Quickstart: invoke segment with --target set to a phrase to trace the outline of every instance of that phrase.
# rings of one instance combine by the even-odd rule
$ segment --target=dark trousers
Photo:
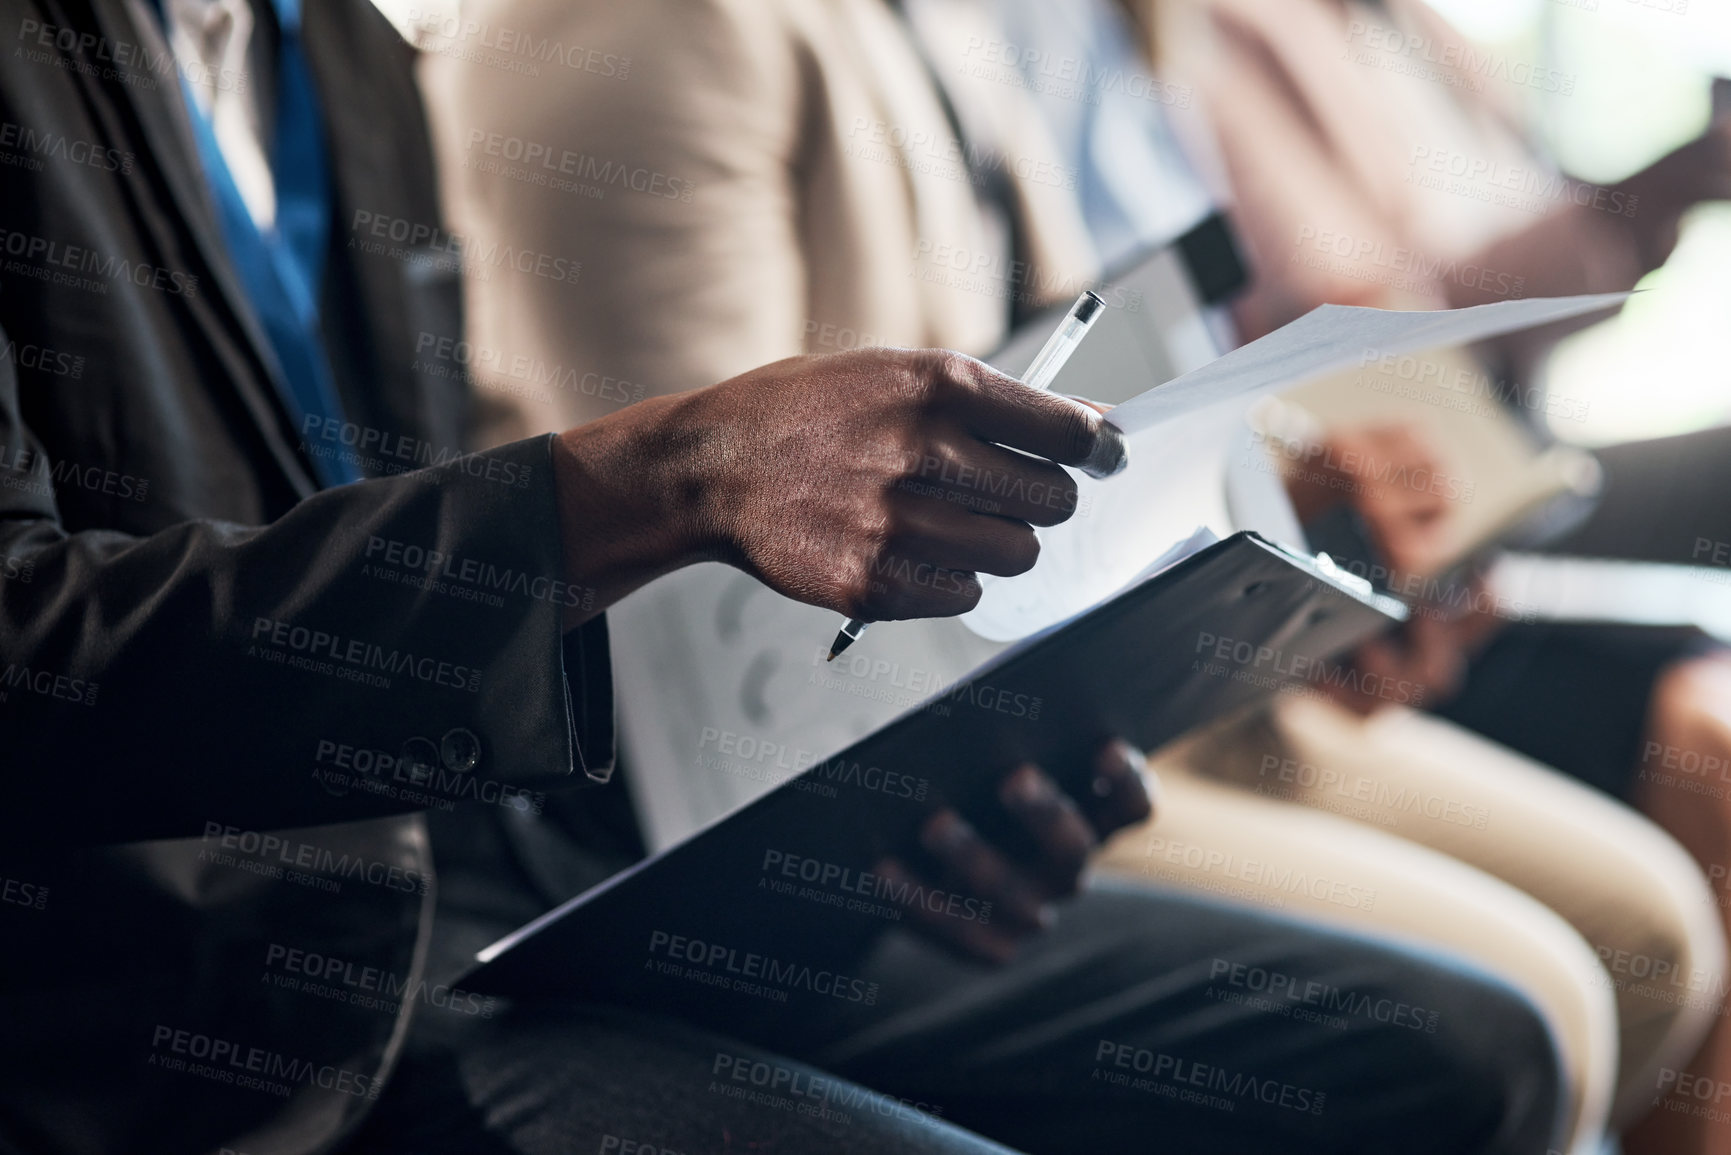
[[[1594,450],[1604,470],[1604,488],[1592,513],[1568,534],[1544,547],[1546,552],[1577,556],[1682,564],[1726,566],[1731,563],[1731,426],[1722,426],[1681,435],[1621,443]]]
[[[1560,1121],[1560,1082],[1554,1042],[1531,1004],[1496,978],[1441,955],[1174,892],[1100,886],[1062,907],[1057,928],[1029,944],[1014,964],[994,969],[962,962],[900,931],[885,937],[859,972],[880,985],[873,1007],[837,1001],[829,1011],[768,1018],[750,996],[719,991],[702,1021],[673,1021],[648,1009],[523,1002],[489,1019],[444,1012],[422,1014],[404,1060],[368,1122],[344,1149],[357,1155],[526,1155],[762,1152],[771,1155],[985,1152],[1188,1152],[1238,1155],[1360,1152],[1543,1153]]]
[[[1458,695],[1437,707],[1441,716],[1625,800],[1633,788],[1655,683],[1669,667],[1721,648],[1717,642],[1693,627],[1644,626],[1610,622],[1544,622],[1507,624],[1483,651],[1473,657]],[[1558,555],[1724,568],[1731,565],[1731,425],[1682,435],[1611,445],[1595,451],[1604,470],[1604,489],[1591,513],[1570,531],[1541,548]]]

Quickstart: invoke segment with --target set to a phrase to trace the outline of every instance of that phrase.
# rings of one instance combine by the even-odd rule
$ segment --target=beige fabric
[[[1365,720],[1320,699],[1296,696],[1283,699],[1263,724],[1226,727],[1198,741],[1187,756],[1191,765],[1203,766],[1264,797],[1298,802],[1439,850],[1532,895],[1577,928],[1604,964],[1597,982],[1614,986],[1620,1019],[1621,1061],[1613,1121],[1622,1126],[1647,1111],[1659,1066],[1680,1067],[1697,1049],[1720,1010],[1715,994],[1726,989],[1725,943],[1713,894],[1687,852],[1662,830],[1625,805],[1440,719],[1392,706]],[[1375,920],[1403,915],[1383,907]]]
[[[424,66],[448,208],[472,255],[501,247],[583,261],[576,284],[499,270],[469,280],[471,360],[493,413],[495,440],[601,416],[628,400],[700,386],[785,355],[870,344],[941,345],[983,353],[1000,339],[1014,282],[1029,280],[1057,297],[1075,293],[1094,267],[1070,194],[1045,157],[1035,115],[1018,113],[1020,90],[990,83],[963,91],[1002,130],[1020,130],[1010,147],[1031,229],[1034,273],[1009,268],[1006,241],[984,225],[926,74],[879,0],[586,0],[558,5],[482,0],[464,18],[612,59],[610,74],[543,63],[532,77],[438,42]],[[1353,867],[1368,884],[1398,894],[1405,921],[1374,923],[1467,950],[1476,941],[1479,958],[1531,989],[1566,1038],[1582,1126],[1603,1113],[1615,1060],[1608,994],[1586,948],[1546,912],[1478,873],[1373,831],[1199,782],[1189,796],[1213,798],[1207,812],[1172,793],[1160,825],[1169,836],[1208,813],[1224,831],[1310,831],[1292,847],[1323,857],[1359,845]],[[548,175],[546,185],[498,171],[490,152],[533,147],[556,164],[569,152],[577,176]],[[604,182],[610,164],[662,195]],[[1544,808],[1547,784],[1532,783],[1531,808]],[[964,24],[941,30],[939,53]],[[592,191],[554,188],[560,179]]]
[[[1164,68],[1198,88],[1217,133],[1235,199],[1234,218],[1257,277],[1236,307],[1248,340],[1326,302],[1430,309],[1504,298],[1604,291],[1630,287],[1641,272],[1630,235],[1613,213],[1574,203],[1511,125],[1525,93],[1505,77],[1531,77],[1538,60],[1478,49],[1419,0],[1388,0],[1382,9],[1348,0],[1131,0],[1139,9],[1159,9],[1164,26]],[[1540,73],[1539,86],[1572,84],[1568,74]]]
[[[942,106],[898,18],[879,0],[591,0],[554,4],[481,0],[464,17],[629,61],[626,78],[546,65],[534,77],[489,67],[439,45],[423,65],[449,214],[475,252],[499,244],[581,260],[584,269],[574,285],[506,273],[469,281],[470,333],[491,360],[522,366],[526,377],[482,369],[478,383],[510,412],[494,415],[493,440],[573,424],[609,413],[625,401],[703,386],[788,355],[881,344],[988,352],[1005,333],[1009,292],[1030,280],[1028,268],[1011,268],[1007,238],[986,225]],[[1096,263],[1064,171],[1020,89],[977,82],[961,94],[1003,135],[1015,193],[1026,207],[1033,289],[1076,293]],[[524,150],[533,143],[578,174],[549,173],[547,186],[483,170],[490,148]],[[970,4],[950,4],[936,36],[965,39]],[[608,167],[642,176],[647,193],[597,179]],[[536,374],[575,384],[538,386]],[[561,179],[598,192],[554,188]]]
[[[1574,1125],[1568,1151],[1596,1151],[1610,1108],[1616,1072],[1617,1008],[1593,949],[1555,912],[1521,890],[1448,856],[1352,820],[1263,798],[1193,772],[1193,756],[1175,751],[1153,761],[1162,794],[1156,821],[1121,833],[1102,852],[1097,868],[1114,876],[1177,888],[1451,952],[1503,977],[1532,998],[1552,1025],[1575,1098]],[[1335,1015],[1328,991],[1308,1000],[1291,998],[1286,991],[1306,981],[1304,975],[1259,981],[1255,975],[1234,976],[1227,958],[1213,963],[1219,997],[1269,1008],[1277,1014]],[[1422,1009],[1379,1008],[1401,1021],[1424,1022]]]

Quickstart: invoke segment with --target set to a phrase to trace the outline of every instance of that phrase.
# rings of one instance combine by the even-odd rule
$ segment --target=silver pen
[[[1049,390],[1058,374],[1105,307],[1103,300],[1092,291],[1084,291],[1071,308],[1058,328],[1041,348],[1020,380],[1026,385],[1042,391]],[[848,620],[837,633],[826,660],[832,661],[858,639],[870,623],[858,618]]]

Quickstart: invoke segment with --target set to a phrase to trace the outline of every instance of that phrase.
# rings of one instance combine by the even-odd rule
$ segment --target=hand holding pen
[[[1049,391],[1058,374],[1104,309],[1103,300],[1091,291],[1084,291],[1071,308],[1058,328],[1041,348],[1022,377],[1022,383],[1027,387],[1044,392]],[[827,660],[832,660],[859,639],[869,624],[868,620],[855,617],[848,620],[839,630],[831,646]],[[1105,476],[1122,468],[1125,460],[1121,454],[1111,469],[1102,471],[1086,462],[1078,463],[1081,469],[1092,476]]]

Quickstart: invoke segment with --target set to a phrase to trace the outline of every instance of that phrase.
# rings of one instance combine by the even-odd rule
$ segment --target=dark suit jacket
[[[362,1115],[401,1042],[409,1013],[440,1002],[420,981],[431,901],[425,806],[521,806],[518,793],[605,777],[612,762],[605,629],[598,622],[561,640],[560,548],[547,437],[460,458],[465,389],[437,342],[459,335],[455,244],[442,232],[410,51],[365,0],[307,4],[305,35],[334,156],[335,212],[323,315],[349,425],[295,428],[270,381],[275,361],[224,254],[167,49],[141,0],[22,0],[0,13],[0,802],[0,1148],[32,1152],[304,1152],[329,1146]],[[373,480],[316,494],[311,452],[356,452]]]

